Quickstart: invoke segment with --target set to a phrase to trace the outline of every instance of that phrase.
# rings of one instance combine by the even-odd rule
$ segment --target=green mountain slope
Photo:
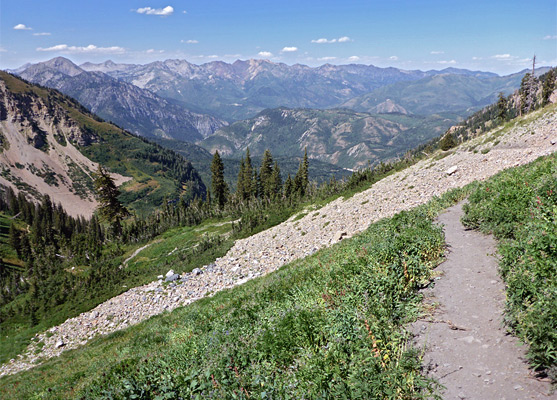
[[[253,118],[235,123],[221,129],[200,143],[204,147],[213,153],[216,149],[225,156],[240,158],[249,146],[251,154],[260,155],[269,148],[274,156],[284,157],[299,153],[301,155],[306,147],[310,158],[346,168],[355,168],[388,160],[403,154],[408,150],[434,137],[438,136],[457,121],[456,116],[448,114],[425,117],[396,114],[375,115],[344,109],[318,110],[278,108],[263,111]]]
[[[83,108],[79,103],[55,90],[35,86],[4,72],[0,72],[0,122],[2,130],[2,150],[0,157],[1,176],[0,183],[38,198],[43,194],[49,194],[55,202],[60,202],[75,215],[91,216],[96,204],[93,191],[92,177],[99,163],[110,170],[118,183],[122,184],[122,201],[133,210],[145,212],[162,203],[164,196],[173,198],[181,196],[191,198],[205,195],[205,187],[198,174],[189,162],[179,155],[127,132],[116,126],[103,121]]]

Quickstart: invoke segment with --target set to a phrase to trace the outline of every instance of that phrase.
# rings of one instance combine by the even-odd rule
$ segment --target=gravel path
[[[557,111],[545,112],[539,111],[530,115],[525,123],[516,125],[505,133],[497,130],[467,143],[452,152],[433,159],[424,160],[401,172],[390,176],[378,182],[369,189],[345,200],[340,198],[317,210],[310,210],[301,220],[294,217],[279,225],[248,238],[237,241],[230,251],[214,263],[184,275],[178,280],[163,288],[160,280],[141,287],[134,288],[108,301],[37,336],[35,341],[44,343],[40,352],[36,343],[32,343],[23,354],[0,367],[0,376],[33,367],[41,360],[59,355],[62,351],[82,345],[96,335],[109,333],[140,322],[154,315],[182,306],[212,293],[241,284],[250,279],[269,273],[296,259],[304,257],[345,237],[350,237],[366,229],[370,223],[427,202],[433,197],[440,195],[453,188],[464,186],[472,181],[485,179],[506,168],[528,163],[543,155],[550,154],[557,150]]]
[[[444,399],[557,399],[557,393],[550,395],[550,382],[537,380],[529,371],[523,347],[519,347],[518,339],[506,333],[503,323],[503,315],[505,299],[505,286],[498,274],[498,262],[495,256],[496,243],[493,238],[472,230],[466,230],[459,220],[463,214],[462,203],[449,209],[438,218],[444,226],[445,236],[449,250],[447,260],[437,268],[441,274],[433,288],[425,291],[427,304],[437,304],[434,314],[413,324],[413,331],[417,334],[415,345],[419,348],[426,348],[423,362],[428,368],[428,373],[439,381],[445,388],[442,393]]]

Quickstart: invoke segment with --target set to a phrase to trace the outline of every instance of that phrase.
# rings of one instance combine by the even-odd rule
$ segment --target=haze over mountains
[[[453,68],[425,71],[375,67],[371,65],[323,65],[315,68],[299,64],[289,65],[262,60],[237,61],[230,64],[220,61],[197,65],[181,60],[158,61],[147,64],[117,64],[109,60],[98,64],[87,62],[79,66],[64,58],[60,57],[44,62],[24,65],[13,72],[32,82],[57,89],[77,99],[92,111],[132,132],[150,138],[165,139],[164,146],[171,148],[179,147],[176,141],[196,143],[210,151],[218,150],[230,157],[239,158],[248,146],[256,157],[267,148],[276,156],[300,156],[307,145],[311,158],[343,167],[351,168],[392,158],[438,135],[476,110],[493,102],[499,93],[509,94],[520,86],[523,72],[501,77],[494,73]],[[288,113],[288,118],[273,118],[284,113]]]

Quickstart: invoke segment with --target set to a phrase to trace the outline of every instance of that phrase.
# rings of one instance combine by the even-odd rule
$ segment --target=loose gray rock
[[[180,279],[180,275],[176,274],[170,275],[170,277],[167,273],[167,276],[165,280],[167,282],[172,282],[177,280]]]

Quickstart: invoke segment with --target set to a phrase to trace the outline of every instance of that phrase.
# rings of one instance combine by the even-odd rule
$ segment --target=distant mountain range
[[[102,118],[115,123],[134,133],[147,137],[161,137],[194,142],[210,135],[217,129],[223,126],[227,123],[214,117],[192,112],[181,105],[175,104],[147,90],[97,71],[89,72],[79,67],[67,59],[59,57],[48,61],[25,66],[17,70],[13,71],[26,80],[45,86],[57,89],[77,100]]]
[[[301,154],[306,146],[312,159],[347,168],[351,168],[392,158],[438,135],[473,112],[495,100],[499,92],[507,94],[517,89],[525,71],[504,77],[488,72],[449,68],[439,71],[412,71],[363,65],[324,65],[314,68],[303,65],[289,65],[262,60],[237,61],[231,64],[219,61],[196,65],[183,60],[166,60],[147,64],[85,63],[79,66],[64,58],[59,57],[45,62],[25,65],[13,72],[32,82],[55,88],[77,99],[94,112],[132,132],[150,138],[156,138],[168,148],[182,148],[178,142],[197,143],[212,152],[217,149],[228,157],[239,158],[248,146],[256,157],[268,147],[276,157],[288,157]]]
[[[129,207],[139,213],[150,211],[156,206],[160,206],[165,197],[174,198],[181,196],[188,198],[205,196],[205,185],[191,164],[180,155],[131,134],[112,124],[103,121],[72,99],[55,90],[29,84],[0,70],[0,185],[24,192],[27,196],[40,200],[42,195],[48,194],[56,204],[60,202],[71,215],[91,216],[95,209],[96,203],[93,187],[93,175],[100,164],[111,172],[117,183],[121,184],[121,200]]]
[[[351,99],[341,105],[345,107],[364,112],[377,112],[383,109],[388,105],[395,111],[423,115],[428,115],[443,112],[456,112],[465,116],[468,112],[477,110],[495,102],[500,92],[509,95],[520,87],[521,81],[526,71],[506,76],[485,76],[477,74],[463,74],[443,73],[409,82],[399,82],[379,88],[371,92]],[[538,74],[546,73],[550,68],[539,68]]]
[[[408,71],[395,68],[381,68],[370,65],[353,64],[349,65],[335,65],[327,64],[314,68],[298,64],[290,66],[282,63],[251,59],[244,61],[239,60],[231,64],[219,61],[198,65],[192,64],[184,60],[173,60],[159,61],[143,65],[131,64],[116,64],[110,61],[99,64],[86,63],[81,65],[82,70],[102,72],[157,94],[162,97],[175,100],[192,110],[217,116],[230,122],[252,117],[263,109],[280,107],[299,108],[330,108],[338,106],[352,98],[362,95],[389,84],[412,81],[444,73],[467,76],[483,79],[498,77],[493,73],[450,68],[440,71]]]

